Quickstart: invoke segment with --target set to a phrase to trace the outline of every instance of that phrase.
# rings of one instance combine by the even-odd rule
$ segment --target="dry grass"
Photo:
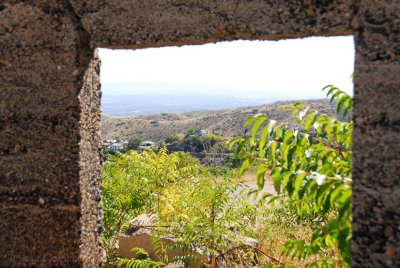
[[[245,172],[241,178],[241,181],[244,182],[256,182],[256,169],[254,168]],[[265,174],[265,181],[272,181],[272,178],[270,174],[272,172],[268,171]]]
[[[325,251],[317,256],[313,255],[301,260],[297,258],[292,259],[291,256],[286,256],[282,254],[282,250],[286,242],[290,240],[304,240],[307,244],[310,242],[313,232],[311,224],[305,222],[297,223],[293,221],[288,221],[287,217],[283,215],[279,208],[270,208],[266,210],[270,215],[258,223],[256,232],[259,240],[259,249],[267,255],[279,261],[280,264],[286,267],[307,267],[312,263],[327,257],[332,260],[337,260],[335,267],[343,267],[344,265],[341,259],[339,252],[336,250]],[[266,264],[272,264],[269,258],[261,256],[261,263]]]
[[[260,224],[257,228],[257,233],[259,237],[260,249],[268,255],[279,261],[281,263],[287,266],[299,267],[303,267],[310,260],[300,261],[296,259],[293,260],[289,257],[285,256],[281,254],[283,247],[288,240],[303,240],[309,242],[312,234],[312,230],[310,226],[298,224],[293,224],[287,225],[284,223],[284,219],[281,219],[277,218]],[[269,261],[267,256],[260,260],[263,261],[267,264]]]
[[[229,138],[235,135],[243,135],[245,130],[244,123],[250,117],[258,113],[264,113],[270,118],[276,120],[280,123],[294,124],[295,120],[291,117],[291,111],[281,109],[285,106],[296,101],[289,102],[281,102],[265,105],[227,110],[202,111],[186,113],[182,114],[166,113],[151,115],[146,115],[135,117],[122,117],[118,118],[105,115],[102,116],[101,133],[103,140],[120,138],[121,139],[140,138],[144,140],[152,140],[156,142],[163,141],[166,137],[180,133],[184,133],[191,129],[205,129],[209,132]],[[306,105],[318,110],[322,113],[326,113],[330,115],[336,114],[334,106],[330,104],[328,99],[322,100],[314,100],[304,101]]]
[[[317,256],[310,256],[303,260],[293,259],[289,256],[282,255],[282,250],[286,242],[290,240],[304,240],[307,245],[310,241],[313,233],[311,222],[297,222],[290,218],[289,214],[279,207],[279,205],[275,206],[264,205],[263,207],[258,208],[263,210],[262,216],[257,220],[256,229],[256,238],[259,242],[259,248],[262,252],[278,261],[286,267],[304,267],[313,262],[317,261]],[[333,267],[340,267],[344,266],[339,253],[337,250],[332,250],[323,253],[320,257],[329,257],[336,260],[338,265]],[[256,176],[254,170],[249,170],[242,176],[241,181],[248,183],[256,183]],[[273,189],[272,178],[267,170],[265,177],[265,185],[263,190],[272,193],[276,191]],[[261,264],[273,264],[273,261],[267,257],[260,254],[260,258]],[[265,189],[265,187],[270,188],[272,189]]]

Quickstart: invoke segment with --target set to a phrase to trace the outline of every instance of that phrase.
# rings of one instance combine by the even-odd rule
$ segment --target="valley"
[[[114,117],[104,114],[102,115],[101,132],[102,140],[116,139],[127,140],[134,138],[138,138],[142,140],[150,140],[159,143],[165,140],[167,137],[181,133],[185,133],[192,129],[201,130],[205,130],[210,133],[225,137],[230,138],[236,135],[244,135],[246,130],[244,126],[245,121],[251,116],[260,113],[266,114],[269,119],[275,120],[280,124],[287,124],[294,127],[296,120],[292,118],[291,110],[284,108],[299,101],[281,101],[270,104],[244,107],[232,109],[216,110],[204,110],[181,113],[162,113],[129,117]],[[335,105],[330,103],[328,99],[320,99],[316,100],[302,100],[305,106],[309,106],[311,110],[317,110],[321,113],[325,113],[331,116],[336,114],[336,109]]]

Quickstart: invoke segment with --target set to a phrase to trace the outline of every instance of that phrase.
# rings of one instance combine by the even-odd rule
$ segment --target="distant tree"
[[[205,151],[211,152],[211,149],[218,143],[222,143],[222,137],[219,136],[214,134],[208,134],[206,135],[200,139],[203,145]]]
[[[196,133],[196,129],[191,129],[187,131],[185,135],[186,138],[192,136],[190,135],[195,135]]]
[[[126,151],[134,149],[135,150],[139,149],[138,148],[138,147],[142,141],[142,139],[138,138],[133,138],[128,141],[128,145],[126,147]]]
[[[204,145],[200,136],[191,136],[187,138],[188,144],[189,142],[189,151],[198,153],[204,151]]]
[[[165,139],[165,143],[172,143],[180,140],[178,136],[176,135],[171,135],[169,136]]]

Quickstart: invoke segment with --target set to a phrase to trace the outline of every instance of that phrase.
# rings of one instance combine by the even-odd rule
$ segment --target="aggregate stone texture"
[[[400,267],[400,141],[400,23],[400,1],[360,1],[356,3],[357,13],[351,23],[354,29],[356,52],[354,91],[355,104],[353,117],[355,124],[353,150],[353,223],[352,252],[353,261],[352,267]]]
[[[80,220],[82,226],[81,243],[81,255],[83,262],[93,264],[102,260],[104,254],[101,237],[102,227],[101,184],[101,149],[102,145],[99,132],[101,115],[100,104],[100,60],[96,52],[84,77],[84,84],[79,95],[79,99],[81,104],[80,133],[81,138],[80,143],[80,183],[81,201],[80,205],[82,216]]]
[[[352,13],[351,5],[352,1],[341,0],[337,1],[309,1],[287,0],[272,1],[256,0],[118,0],[96,0],[92,1],[70,0],[85,29],[90,33],[92,44],[96,46],[115,48],[134,48],[175,45],[199,44],[225,40],[246,39],[281,39],[287,37],[293,38],[316,35],[336,35],[351,34],[349,25]]]
[[[83,28],[68,1],[36,1],[0,1],[0,217],[0,267],[82,267],[96,267],[101,264],[103,255],[100,243],[101,219],[100,192],[100,169],[98,128],[99,100],[98,75],[94,79],[98,81],[90,82],[90,71],[96,73],[91,59],[95,57],[90,44],[90,36]]]
[[[400,267],[399,203],[400,197],[400,135],[400,1],[366,0],[284,0],[74,0],[1,0],[0,6],[0,267],[100,267],[104,259],[101,241],[101,168],[99,127],[100,121],[100,85],[99,78],[100,62],[95,51],[97,47],[138,49],[147,47],[176,46],[242,39],[257,40],[265,39],[272,40],[313,36],[354,35],[356,51],[354,82],[354,110],[353,163],[354,211],[352,245],[353,267]]]

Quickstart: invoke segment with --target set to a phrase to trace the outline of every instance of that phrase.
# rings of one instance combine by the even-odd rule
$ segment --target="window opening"
[[[270,167],[245,167],[243,155],[246,151],[234,154],[240,144],[228,149],[225,145],[235,138],[262,139],[262,128],[253,130],[260,117],[254,119],[253,125],[243,126],[250,116],[265,114],[271,120],[293,127],[295,136],[299,133],[310,134],[301,127],[296,127],[296,119],[291,117],[294,103],[303,102],[305,107],[349,121],[350,117],[342,112],[337,114],[335,108],[339,104],[326,99],[327,91],[320,90],[327,85],[336,86],[351,96],[353,88],[351,78],[354,61],[354,46],[352,37],[340,37],[310,38],[279,41],[239,41],[193,46],[156,48],[136,50],[116,50],[100,49],[102,93],[102,127],[103,151],[105,163],[103,170],[104,181],[105,233],[108,262],[114,262],[112,254],[116,254],[115,242],[120,241],[119,253],[128,260],[134,256],[143,256],[150,262],[171,262],[176,258],[199,265],[207,262],[213,266],[226,267],[235,263],[279,264],[283,261],[279,249],[283,244],[272,245],[267,241],[278,240],[277,233],[285,233],[292,227],[297,236],[310,236],[313,229],[309,226],[297,226],[288,224],[288,229],[266,219],[258,202],[262,195],[275,195],[277,190]],[[279,222],[285,212],[264,204],[274,220]],[[173,251],[169,246],[178,242],[179,247],[191,246],[191,251]],[[315,176],[318,186],[325,181],[326,175],[315,172],[309,175]],[[250,192],[260,189],[255,198],[249,200],[241,192]],[[284,256],[284,264],[301,265],[301,263]],[[277,138],[270,133],[265,138],[267,144]],[[258,153],[258,159],[246,158],[254,162],[267,157]],[[306,158],[311,157],[314,149],[304,151]],[[326,259],[335,258],[336,252],[327,253]],[[132,154],[124,160],[122,154]],[[331,88],[331,96],[338,92]],[[207,181],[195,177],[209,177]],[[340,153],[342,144],[336,144]],[[244,145],[251,149],[251,142]],[[346,262],[343,256],[339,261]]]

